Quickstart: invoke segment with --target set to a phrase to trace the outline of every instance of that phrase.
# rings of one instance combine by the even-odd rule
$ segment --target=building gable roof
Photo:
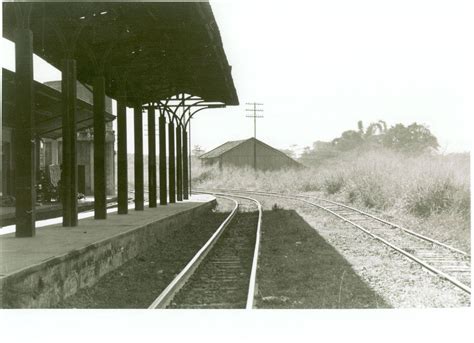
[[[248,140],[240,140],[236,141],[229,141],[204,154],[199,157],[201,158],[214,158],[218,157],[232,149],[238,146]]]
[[[224,154],[233,149],[248,141],[255,140],[260,144],[263,145],[272,150],[276,153],[284,156],[291,160],[296,164],[300,165],[300,163],[296,161],[292,158],[281,151],[257,139],[252,137],[244,140],[230,141],[225,143],[206,153],[199,157],[203,159],[211,158],[215,158],[219,157]]]

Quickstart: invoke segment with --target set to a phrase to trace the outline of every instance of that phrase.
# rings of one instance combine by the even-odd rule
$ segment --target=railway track
[[[156,299],[149,307],[150,309],[165,308],[244,308],[249,309],[253,308],[256,285],[257,264],[259,252],[260,230],[262,218],[262,206],[256,199],[240,195],[229,195],[217,193],[208,193],[233,202],[234,206],[232,211],[211,237],[184,268]]]
[[[471,258],[469,254],[453,247],[378,217],[350,206],[322,198],[303,195],[288,195],[277,193],[255,191],[219,189],[219,191],[235,194],[249,194],[287,199],[300,201],[328,212],[342,220],[352,225],[374,239],[382,243],[423,267],[431,273],[449,282],[466,293],[471,294]]]

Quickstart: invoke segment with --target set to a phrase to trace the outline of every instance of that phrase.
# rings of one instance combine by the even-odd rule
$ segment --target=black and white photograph
[[[462,0],[353,0],[253,0],[212,0],[206,1],[2,1],[1,79],[0,256],[0,337],[6,341],[75,341],[104,337],[122,341],[156,338],[240,342],[244,339],[397,341],[404,340],[457,341],[472,336],[468,319],[471,315],[471,163],[474,105],[474,2]]]

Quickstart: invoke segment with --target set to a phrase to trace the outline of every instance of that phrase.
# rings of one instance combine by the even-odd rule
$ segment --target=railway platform
[[[49,219],[61,216],[62,212],[62,204],[58,202],[59,203],[47,203],[36,206],[36,220],[42,220]],[[15,206],[9,206],[7,207],[0,207],[0,228],[6,226],[12,225],[16,223],[15,210]],[[94,208],[93,196],[88,196],[83,199],[78,200],[78,212],[82,212],[90,210]],[[107,204],[109,204],[117,202],[117,197],[108,196],[106,199]]]
[[[149,243],[172,232],[176,228],[187,224],[196,216],[211,209],[215,204],[215,197],[208,195],[193,195],[190,200],[155,208],[146,208],[142,211],[134,211],[132,203],[128,215],[119,215],[110,208],[107,220],[95,220],[91,217],[80,219],[78,227],[63,227],[60,222],[38,228],[35,237],[18,239],[14,237],[14,233],[0,235],[0,308],[46,308],[75,293],[78,289],[93,285],[100,277],[136,256],[138,252],[146,248]]]

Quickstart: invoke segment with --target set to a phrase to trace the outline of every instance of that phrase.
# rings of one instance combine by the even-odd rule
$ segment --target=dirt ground
[[[262,249],[258,281],[261,300],[260,307],[279,308],[375,308],[380,307],[411,308],[470,307],[470,297],[447,281],[442,280],[400,254],[374,240],[363,232],[325,212],[295,201],[256,196],[260,200],[267,212],[276,207],[286,210],[275,218],[270,219],[271,223],[266,225],[264,215],[264,233],[262,239]],[[280,284],[274,280],[284,280]],[[313,229],[313,235],[308,233]]]

